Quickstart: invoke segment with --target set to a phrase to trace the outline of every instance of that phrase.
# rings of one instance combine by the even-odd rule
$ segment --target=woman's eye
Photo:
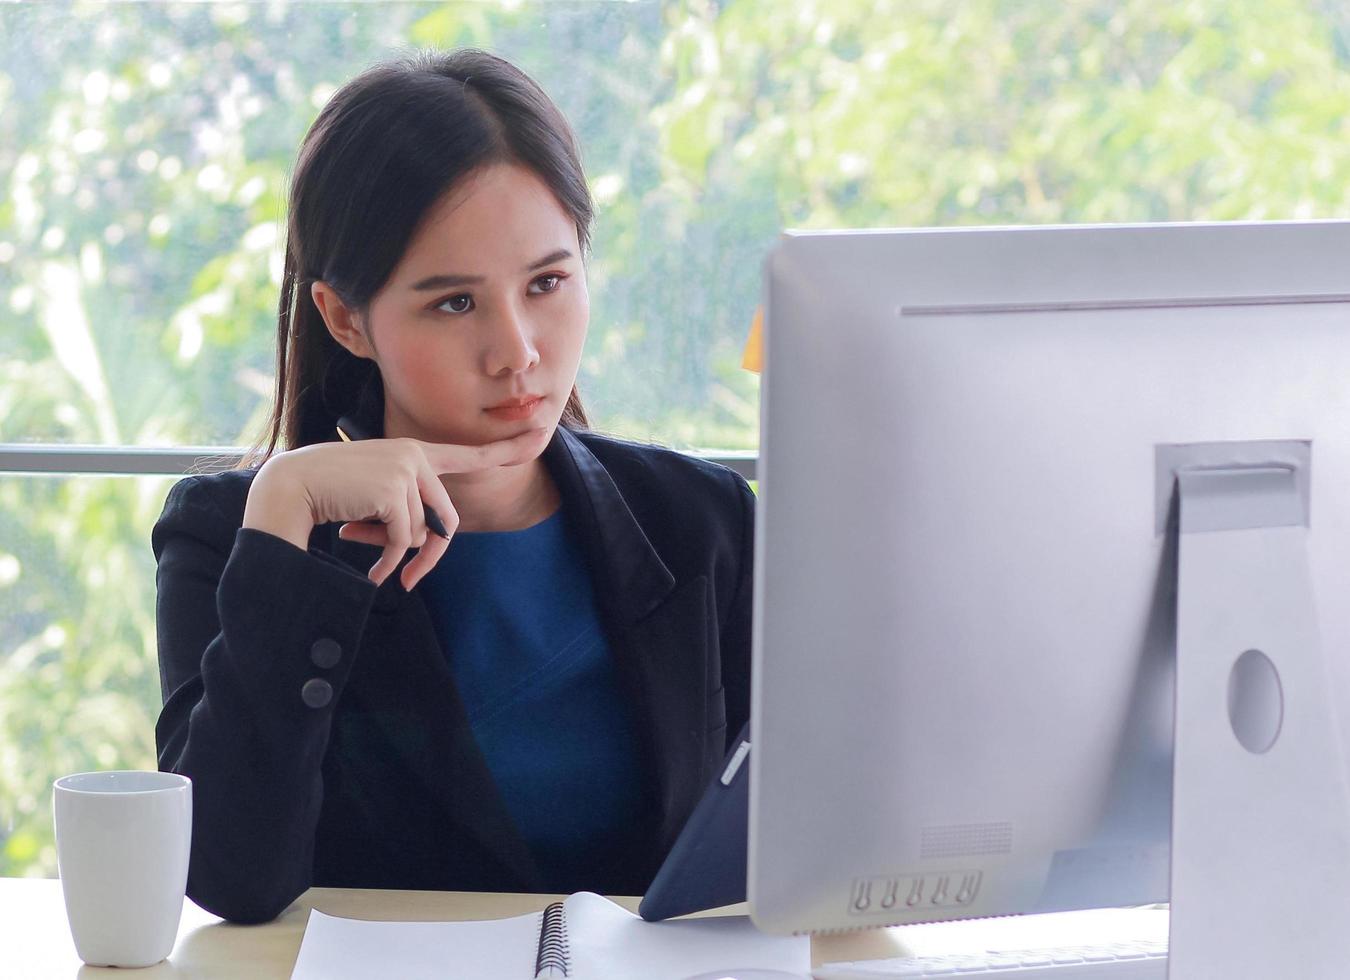
[[[445,309],[449,312],[457,314],[468,313],[473,307],[473,302],[472,297],[468,294],[458,294],[448,298],[437,305],[437,309]]]
[[[555,274],[550,274],[537,278],[531,286],[538,287],[532,291],[542,293],[547,293],[556,290],[560,284],[563,277]]]

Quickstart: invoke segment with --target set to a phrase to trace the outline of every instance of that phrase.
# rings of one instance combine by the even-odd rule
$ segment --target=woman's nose
[[[518,309],[512,306],[504,309],[493,325],[490,345],[486,353],[486,371],[491,376],[523,372],[539,362],[538,351],[533,341],[531,325]]]

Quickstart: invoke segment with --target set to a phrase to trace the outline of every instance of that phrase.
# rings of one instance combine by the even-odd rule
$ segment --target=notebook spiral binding
[[[534,975],[539,976],[547,968],[551,967],[565,977],[570,975],[570,955],[564,915],[564,906],[562,902],[556,902],[549,905],[542,914],[541,929]]]

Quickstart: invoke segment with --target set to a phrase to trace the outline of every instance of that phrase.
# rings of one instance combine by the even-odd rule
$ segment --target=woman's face
[[[589,302],[576,225],[547,186],[532,171],[516,165],[496,164],[477,172],[445,195],[431,210],[389,279],[373,298],[368,311],[368,335],[384,381],[386,434],[465,444],[481,444],[536,428],[556,426],[573,386],[588,325]],[[534,407],[511,407],[509,402],[539,398]]]

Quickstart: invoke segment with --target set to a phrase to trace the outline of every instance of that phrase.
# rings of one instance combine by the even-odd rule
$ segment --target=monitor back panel
[[[1173,678],[1171,562],[1157,514],[1155,456],[1159,444],[1301,439],[1312,442],[1310,559],[1325,651],[1350,650],[1350,369],[1350,223],[1318,222],[800,234],[785,237],[768,261],[754,618],[749,897],[756,922],[773,932],[818,930],[1167,900]],[[1347,704],[1343,658],[1333,656],[1336,704]]]

